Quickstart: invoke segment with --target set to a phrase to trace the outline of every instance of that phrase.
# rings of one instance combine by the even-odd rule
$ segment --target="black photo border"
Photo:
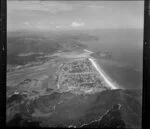
[[[147,109],[150,109],[149,103],[150,101],[150,0],[144,0],[144,24],[143,43],[143,82],[143,86],[142,91],[143,89],[142,96],[142,129],[150,129],[150,118],[148,114],[150,114],[149,110]],[[6,78],[7,68],[6,70],[7,62],[7,0],[0,0],[0,127],[6,127]],[[138,0],[128,0],[131,1],[140,1]],[[58,0],[60,1],[62,0]],[[98,0],[100,1],[102,0]]]

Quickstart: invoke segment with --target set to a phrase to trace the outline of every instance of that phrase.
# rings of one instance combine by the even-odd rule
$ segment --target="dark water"
[[[78,45],[81,43],[89,47],[85,49],[88,49],[94,52],[100,51],[101,52],[106,52],[106,51],[112,55],[113,60],[115,60],[115,64],[113,64],[114,61],[110,61],[106,63],[103,63],[104,67],[104,69],[109,75],[110,76],[121,85],[126,85],[127,88],[141,88],[142,74],[142,69],[143,37],[143,30],[141,29],[111,29],[107,29],[103,30],[82,30],[74,32],[75,31],[63,32],[52,33],[48,32],[46,33],[31,32],[27,33],[31,39],[35,39],[34,40],[43,43],[39,46],[34,47],[39,49],[42,45],[42,49],[45,53],[45,50],[51,51],[54,48],[58,48],[59,50],[63,43],[66,48],[74,47],[76,43],[77,47],[81,47],[83,45]],[[29,61],[35,60],[37,55],[25,57],[18,57],[12,58],[13,55],[7,58],[8,62],[16,62],[23,64],[24,64]],[[21,50],[19,49],[23,47],[15,47],[19,45],[17,45],[9,50],[8,49],[8,53],[13,53],[16,51]],[[17,39],[12,36],[14,38],[7,38],[11,41],[7,43],[13,46],[15,40],[11,40],[13,39]],[[31,40],[27,40],[27,42],[23,45],[27,46],[32,44]],[[21,41],[26,41],[24,38],[24,32],[21,37]],[[22,44],[19,39],[16,43]],[[48,37],[50,38],[43,38],[42,35],[43,35]],[[18,36],[21,33],[18,33],[20,32],[14,34]],[[120,67],[120,63],[125,65]],[[29,35],[33,33],[33,34],[35,36]],[[34,50],[38,50],[36,49],[32,49],[32,51]],[[50,40],[52,42],[49,44]],[[37,42],[34,43],[37,45]],[[28,45],[25,44],[28,43]],[[11,35],[13,34],[12,32]]]
[[[103,67],[104,71],[116,82],[124,88],[142,88],[142,73],[143,47],[143,30],[141,29],[121,29],[117,30],[95,30],[87,32],[99,38],[99,40],[82,42],[83,43],[88,45],[88,49],[95,52],[99,51],[104,52],[108,52],[112,55],[113,59],[104,63],[103,61],[99,60],[99,65],[100,63]]]
[[[133,89],[142,88],[142,72],[136,71],[133,66],[122,64],[124,63],[119,64],[121,63],[116,61],[111,60],[103,61],[104,60],[101,60],[97,61],[102,68],[106,74],[106,75],[110,77],[112,81],[118,84],[120,88]]]
[[[143,30],[141,29],[125,29],[127,30],[122,29],[116,30],[95,30],[87,32],[87,33],[91,33],[90,34],[98,37],[99,39],[100,40],[81,42],[88,45],[89,46],[88,49],[95,52],[98,51],[103,51],[101,52],[107,51],[112,54],[113,57],[118,59],[119,60],[124,61],[131,64],[135,65],[136,68],[140,70],[142,69],[142,65],[143,41]]]

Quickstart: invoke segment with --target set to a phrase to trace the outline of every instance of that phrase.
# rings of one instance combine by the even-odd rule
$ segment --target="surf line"
[[[119,89],[117,87],[110,82],[100,69],[98,65],[96,63],[92,58],[89,58],[89,59],[93,65],[99,73],[103,78],[108,85],[109,85],[111,89]]]

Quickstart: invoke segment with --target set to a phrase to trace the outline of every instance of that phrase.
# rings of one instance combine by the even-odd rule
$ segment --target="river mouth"
[[[76,94],[89,94],[103,91],[109,89],[118,89],[117,85],[113,82],[99,65],[94,57],[90,55],[94,53],[93,52],[86,49],[76,51],[68,52],[58,52],[51,55],[50,56],[51,59],[47,62],[43,64],[35,66],[25,68],[17,69],[17,70],[13,72],[9,72],[7,77],[8,79],[7,83],[12,85],[12,86],[7,88],[11,89],[9,88],[16,90],[20,93],[26,92],[33,95],[36,94],[48,94],[49,89],[62,93],[63,92],[72,92]],[[24,72],[21,71],[26,71]]]
[[[112,80],[109,77],[99,65],[96,59],[89,54],[93,52],[84,51],[80,52],[73,52],[72,55],[66,52],[61,52],[50,55],[54,59],[41,65],[26,68],[26,74],[22,72],[24,70],[19,68],[14,76],[12,71],[10,78],[17,76],[21,78],[21,74],[26,75],[22,80],[24,81],[19,82],[16,88],[14,86],[14,93],[12,88],[8,88],[8,91],[12,89],[11,96],[8,95],[7,112],[7,124],[11,126],[11,122],[18,120],[18,121],[23,124],[18,126],[31,126],[29,125],[44,127],[81,127],[89,124],[93,121],[101,121],[101,119],[114,104],[120,104],[125,107],[124,103],[128,102],[128,98],[124,97],[125,94],[123,88],[116,87],[114,88],[110,83],[114,84]]]

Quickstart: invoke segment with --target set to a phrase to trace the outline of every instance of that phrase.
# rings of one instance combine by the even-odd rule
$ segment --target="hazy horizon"
[[[118,63],[120,61],[125,64],[129,64],[134,69],[142,73],[143,43],[143,31],[144,9],[144,1],[36,1],[16,1],[8,1],[7,13],[8,37],[9,38],[13,37],[9,43],[13,43],[14,44],[18,41],[22,39],[21,43],[26,43],[30,42],[32,47],[32,40],[40,39],[35,42],[40,42],[44,44],[47,41],[49,46],[51,43],[55,42],[54,46],[58,43],[59,45],[63,45],[63,43],[68,43],[73,44],[77,43],[82,44],[88,46],[88,50],[95,52],[99,51],[102,52],[106,51],[112,54],[113,59],[117,59]],[[13,39],[16,35],[16,41]],[[49,41],[45,38],[48,37]],[[28,45],[23,44],[27,47]],[[9,51],[11,52],[11,48]]]
[[[25,30],[23,29],[30,30],[46,31],[75,30],[100,29],[132,29],[137,28],[141,29],[143,28],[144,6],[144,1],[41,1],[37,0],[33,1],[12,1],[8,0],[7,3],[7,31]]]

